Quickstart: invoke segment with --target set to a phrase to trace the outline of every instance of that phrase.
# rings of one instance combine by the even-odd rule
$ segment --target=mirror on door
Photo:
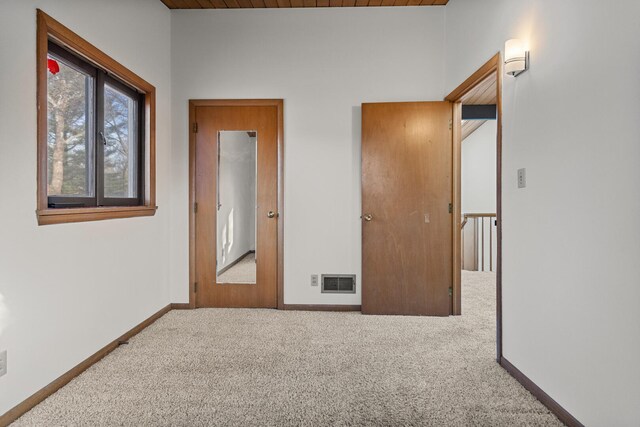
[[[217,284],[256,284],[256,219],[257,201],[256,197],[257,183],[257,131],[220,131],[218,135],[217,216]]]

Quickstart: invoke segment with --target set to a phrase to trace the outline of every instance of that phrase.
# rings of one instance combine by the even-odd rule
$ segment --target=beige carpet
[[[365,316],[355,313],[297,312],[269,310],[209,309],[171,312],[70,383],[20,419],[16,426],[109,425],[145,426],[440,426],[556,426],[560,422],[501,368],[495,363],[495,295],[493,274],[464,272],[463,316],[446,318],[383,316]]]
[[[256,283],[256,264],[255,253],[249,253],[241,259],[241,260],[226,271],[217,277],[217,283],[227,283],[252,284]]]

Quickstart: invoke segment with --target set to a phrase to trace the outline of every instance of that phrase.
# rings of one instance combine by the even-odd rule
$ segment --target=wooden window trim
[[[157,209],[156,203],[155,126],[155,87],[144,80],[38,8],[37,10],[37,183],[37,208],[36,213],[39,225],[43,225],[146,216],[153,216]],[[52,40],[77,54],[84,59],[144,93],[145,125],[145,169],[144,173],[145,183],[144,205],[134,206],[99,207],[54,209],[48,207],[47,190],[47,60],[49,40]]]

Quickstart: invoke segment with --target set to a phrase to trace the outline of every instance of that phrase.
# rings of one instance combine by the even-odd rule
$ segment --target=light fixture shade
[[[522,41],[518,39],[511,39],[505,42],[505,72],[509,75],[516,76],[528,69],[528,53],[525,49]]]

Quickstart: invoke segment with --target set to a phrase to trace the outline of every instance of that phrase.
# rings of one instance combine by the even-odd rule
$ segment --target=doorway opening
[[[189,112],[191,126],[190,143],[190,307],[283,308],[283,199],[282,194],[283,100],[191,100]]]
[[[501,54],[497,53],[444,99],[454,104],[454,121],[453,125],[455,182],[454,186],[455,214],[460,220],[459,226],[454,228],[454,280],[452,304],[452,314],[462,314],[461,299],[463,278],[476,286],[495,286],[496,292],[496,350],[498,363],[502,357],[502,314],[501,305],[502,261],[501,190],[502,116],[502,65]]]

